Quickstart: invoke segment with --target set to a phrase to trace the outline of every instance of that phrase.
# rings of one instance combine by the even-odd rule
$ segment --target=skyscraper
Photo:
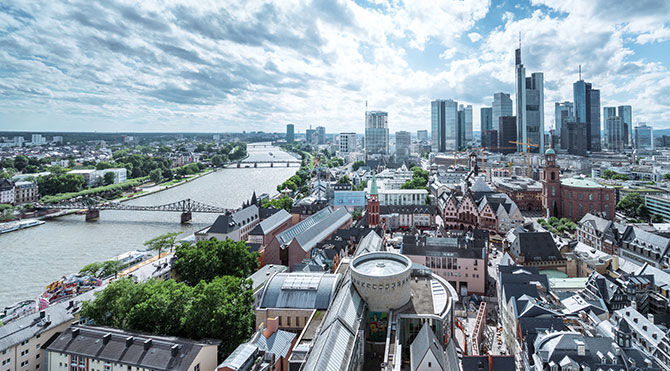
[[[515,116],[501,116],[499,119],[499,126],[500,130],[498,136],[498,146],[501,147],[500,152],[505,154],[514,152],[514,150],[508,148],[513,146],[508,142],[513,141],[517,141],[517,122]]]
[[[316,131],[318,138],[318,144],[325,144],[326,140],[326,132],[325,127],[321,126],[317,126],[319,127],[316,127]]]
[[[632,147],[633,142],[632,139],[633,132],[632,125],[632,107],[629,105],[623,105],[618,107],[618,116],[621,118],[624,132],[623,133],[624,147],[627,148]]]
[[[396,151],[396,161],[403,161],[409,157],[411,150],[411,133],[407,131],[399,131],[395,133]]]
[[[623,152],[623,124],[621,118],[615,115],[609,115],[610,112],[607,112],[607,108],[609,108],[613,111],[616,109],[613,107],[606,107],[604,110],[604,114],[607,114],[605,124],[605,139],[607,144],[607,148],[611,151],[618,152]]]
[[[463,124],[463,139],[464,137],[463,143],[470,143],[473,139],[473,109],[472,105],[465,106],[461,104],[459,110],[464,112],[463,114],[464,119]]]
[[[644,123],[640,123],[634,130],[635,134],[635,148],[642,149],[653,149],[653,129],[649,126]]]
[[[574,115],[573,110],[573,106],[572,102],[567,101],[563,102],[555,102],[555,126],[556,134],[560,139],[563,122],[566,118]]]
[[[311,129],[311,125],[309,129],[306,129],[306,143],[309,144],[318,144],[318,136],[315,129]]]
[[[600,126],[600,91],[592,88],[592,83],[586,83],[581,79],[573,84],[574,107],[575,117],[578,123],[586,124],[586,151],[599,152],[601,149]]]
[[[460,136],[458,113],[458,103],[450,99],[448,100],[436,100],[431,102],[431,137],[432,141],[431,148],[432,152],[444,152],[448,150],[458,150],[458,140]]]
[[[294,132],[294,125],[292,124],[287,124],[286,127],[286,141],[289,143],[293,143],[295,139]]]
[[[499,118],[502,116],[513,116],[513,106],[512,101],[509,94],[500,92],[494,94],[494,98],[492,104],[492,116],[491,120],[492,124],[492,130],[500,131],[499,124]]]
[[[365,134],[365,147],[367,155],[388,155],[389,140],[388,119],[388,113],[381,111],[366,111]]]
[[[348,153],[355,152],[356,150],[357,138],[356,133],[349,132],[347,133],[339,133],[339,152],[344,153]]]
[[[480,130],[483,134],[484,131],[490,130],[493,130],[492,111],[492,107],[482,107],[480,110]]]
[[[538,145],[538,147],[529,147],[530,152],[535,152],[544,153],[544,107],[543,84],[543,72],[532,73],[530,77],[525,77],[525,68],[521,61],[521,49],[516,49],[515,57],[516,65],[516,94],[517,100],[516,104],[517,108],[517,136],[519,141]],[[518,145],[517,150],[521,152],[526,152],[526,146],[522,145]]]
[[[417,133],[417,140],[420,141],[424,141],[428,140],[428,131],[426,130],[418,130]]]
[[[616,113],[616,107],[603,107],[602,112],[603,110],[602,119],[602,125],[604,132],[604,140],[608,150],[615,150],[611,146],[612,143],[610,142],[610,138],[608,122],[609,117],[613,117],[617,116]]]

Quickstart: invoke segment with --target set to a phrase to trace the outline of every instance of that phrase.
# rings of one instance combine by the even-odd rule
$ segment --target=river
[[[180,212],[146,212],[102,210],[98,222],[85,222],[83,215],[70,215],[46,221],[43,225],[0,235],[0,309],[24,299],[34,299],[44,290],[45,285],[65,275],[77,272],[83,266],[91,262],[105,260],[131,250],[142,249],[145,241],[167,232],[177,231],[182,233],[179,237],[185,237],[210,224],[216,219],[218,214],[193,213],[192,224],[180,225]],[[255,192],[258,196],[263,193],[276,194],[276,186],[294,174],[297,169],[294,164],[289,169],[285,165],[276,167],[223,169],[176,187],[127,202],[138,205],[161,205],[188,198],[215,206],[237,208]],[[261,144],[250,144],[248,148],[249,160],[263,161],[271,158],[277,160],[294,159],[288,154],[275,147],[265,147]]]

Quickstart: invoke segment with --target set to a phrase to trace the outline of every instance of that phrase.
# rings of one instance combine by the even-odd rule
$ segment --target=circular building
[[[369,307],[370,312],[386,312],[401,307],[410,301],[411,288],[409,283],[412,263],[408,257],[399,254],[387,252],[373,252],[356,257],[351,264],[351,275],[354,285]]]

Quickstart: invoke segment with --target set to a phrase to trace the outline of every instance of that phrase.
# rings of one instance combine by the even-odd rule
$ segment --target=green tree
[[[123,269],[123,262],[116,260],[109,260],[102,263],[99,273],[100,277],[105,277],[114,276],[116,277],[119,272]]]
[[[293,199],[290,197],[284,195],[279,198],[274,199],[270,200],[267,199],[263,201],[263,205],[262,206],[266,208],[273,207],[277,209],[284,209],[288,211],[290,211],[293,204]]]
[[[159,169],[154,169],[150,171],[149,176],[151,180],[151,181],[157,184],[162,180],[162,171]]]
[[[95,262],[85,265],[79,272],[80,275],[87,275],[91,276],[98,277],[101,270],[103,264],[99,262]]]
[[[291,179],[287,180],[283,183],[277,186],[277,191],[281,192],[282,191],[287,188],[291,190],[293,192],[297,191],[298,187]]]
[[[351,182],[350,178],[348,176],[344,175],[345,176],[340,177],[337,183],[340,184],[350,184]]]
[[[664,176],[665,181],[666,180],[670,180],[670,173],[666,173]]]
[[[352,169],[353,171],[357,171],[360,167],[365,165],[365,161],[361,160],[357,160],[359,161],[355,161],[352,165]]]
[[[251,252],[243,240],[238,242],[228,239],[222,241],[214,239],[212,240],[199,241],[194,244],[182,244],[175,249],[175,259],[173,263],[174,270],[180,280],[190,285],[194,285],[202,280],[209,281],[218,276],[229,275],[246,278],[258,269],[258,253]]]
[[[254,298],[250,280],[230,276],[216,277],[209,283],[202,281],[193,288],[193,299],[186,314],[183,319],[183,325],[187,338],[217,338],[222,340],[218,353],[222,356],[231,352],[238,346],[241,340],[249,338],[253,331],[255,323],[255,315],[253,309]]]
[[[105,185],[109,185],[114,183],[116,179],[116,177],[114,173],[110,171],[111,172],[108,172],[104,173],[103,180],[103,184]]]
[[[648,210],[646,208],[639,208],[639,206],[644,206],[644,199],[639,193],[633,192],[624,197],[617,203],[616,208],[627,216],[633,218],[638,218],[643,217],[638,213],[640,212],[648,214]]]
[[[23,155],[16,155],[14,159],[14,168],[21,172],[22,172],[29,163],[29,160],[27,156]]]
[[[165,234],[158,236],[150,240],[145,242],[144,245],[148,247],[149,250],[156,251],[158,256],[160,257],[161,251],[168,250],[172,251],[176,244],[176,237],[180,234],[177,232],[170,232]]]

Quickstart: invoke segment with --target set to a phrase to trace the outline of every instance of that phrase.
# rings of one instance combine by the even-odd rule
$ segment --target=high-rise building
[[[492,151],[498,151],[498,130],[486,130],[481,132],[481,146],[488,149]]]
[[[574,115],[573,110],[573,106],[572,102],[567,101],[563,102],[555,102],[555,126],[556,134],[559,138],[561,135],[561,131],[563,123],[565,119]]]
[[[635,148],[642,149],[653,149],[653,131],[652,127],[648,126],[644,123],[639,123],[639,125],[634,129],[635,135],[634,134],[635,140]]]
[[[339,133],[339,152],[344,153],[350,153],[356,151],[357,138],[356,133]]]
[[[584,81],[581,79],[573,84],[574,106],[574,110],[576,122],[586,124],[586,141],[587,151],[596,152],[601,151],[600,122],[600,91],[592,88],[592,84]]]
[[[575,155],[584,156],[586,155],[587,145],[587,125],[584,123],[578,122],[574,120],[567,120],[565,129],[567,130],[567,144],[568,153]]]
[[[316,127],[316,131],[318,139],[318,144],[325,144],[326,140],[326,132],[325,127],[321,126],[317,126],[319,127]]]
[[[480,129],[481,133],[488,130],[494,130],[493,128],[492,115],[492,107],[482,107],[480,110]]]
[[[407,131],[399,131],[395,133],[396,153],[396,161],[402,161],[408,158],[411,152],[411,133]]]
[[[428,131],[426,130],[418,130],[417,133],[417,140],[420,141],[427,141],[428,139]]]
[[[633,133],[632,120],[632,107],[629,105],[618,106],[618,113],[617,115],[621,118],[624,132],[623,131],[624,147],[627,148],[632,147],[633,143],[632,137]]]
[[[318,136],[315,129],[311,129],[311,127],[308,129],[306,129],[306,143],[309,144],[318,144]]]
[[[456,149],[461,149],[461,148],[465,142],[465,134],[466,112],[463,110],[459,110],[458,113],[457,137],[457,139]]]
[[[500,116],[499,119],[499,126],[500,130],[498,134],[498,145],[500,148],[500,152],[505,154],[514,152],[513,145],[509,143],[512,142],[517,141],[517,120],[515,116]]]
[[[491,123],[492,121],[492,130],[500,131],[499,124],[499,118],[503,116],[513,116],[513,104],[509,94],[498,92],[500,93],[495,93],[493,97]]]
[[[388,118],[388,113],[381,111],[366,111],[365,134],[365,147],[367,155],[388,155],[389,141]]]
[[[605,136],[607,147],[610,151],[619,152],[623,152],[624,145],[623,142],[623,123],[621,118],[615,115],[609,115],[615,111],[615,107],[605,107],[603,112],[605,117]]]
[[[608,121],[609,117],[617,116],[616,111],[616,107],[603,107],[602,112],[603,110],[602,117],[602,125],[604,132],[604,140],[606,145],[609,150],[615,150],[609,145],[611,144],[610,139],[610,135],[608,132],[609,129],[608,125]]]
[[[520,142],[534,144],[538,147],[529,147],[530,152],[535,152],[544,153],[544,106],[543,83],[543,72],[532,73],[530,77],[525,77],[525,68],[521,61],[521,50],[517,48],[515,54],[516,70],[516,102],[517,110],[516,114],[517,118],[517,136]],[[522,145],[518,145],[517,150],[521,152],[526,152],[526,146]]]
[[[444,152],[448,150],[457,150],[459,145],[458,140],[460,136],[458,113],[458,103],[450,99],[448,100],[436,100],[431,102],[431,137],[432,141],[431,148],[432,152]]]
[[[294,129],[294,125],[292,124],[287,124],[286,127],[286,141],[289,143],[293,143],[295,139]]]
[[[464,119],[463,126],[464,130],[463,135],[464,133],[464,139],[463,143],[470,143],[473,139],[473,109],[472,105],[465,106],[461,104],[459,110],[464,112]]]

